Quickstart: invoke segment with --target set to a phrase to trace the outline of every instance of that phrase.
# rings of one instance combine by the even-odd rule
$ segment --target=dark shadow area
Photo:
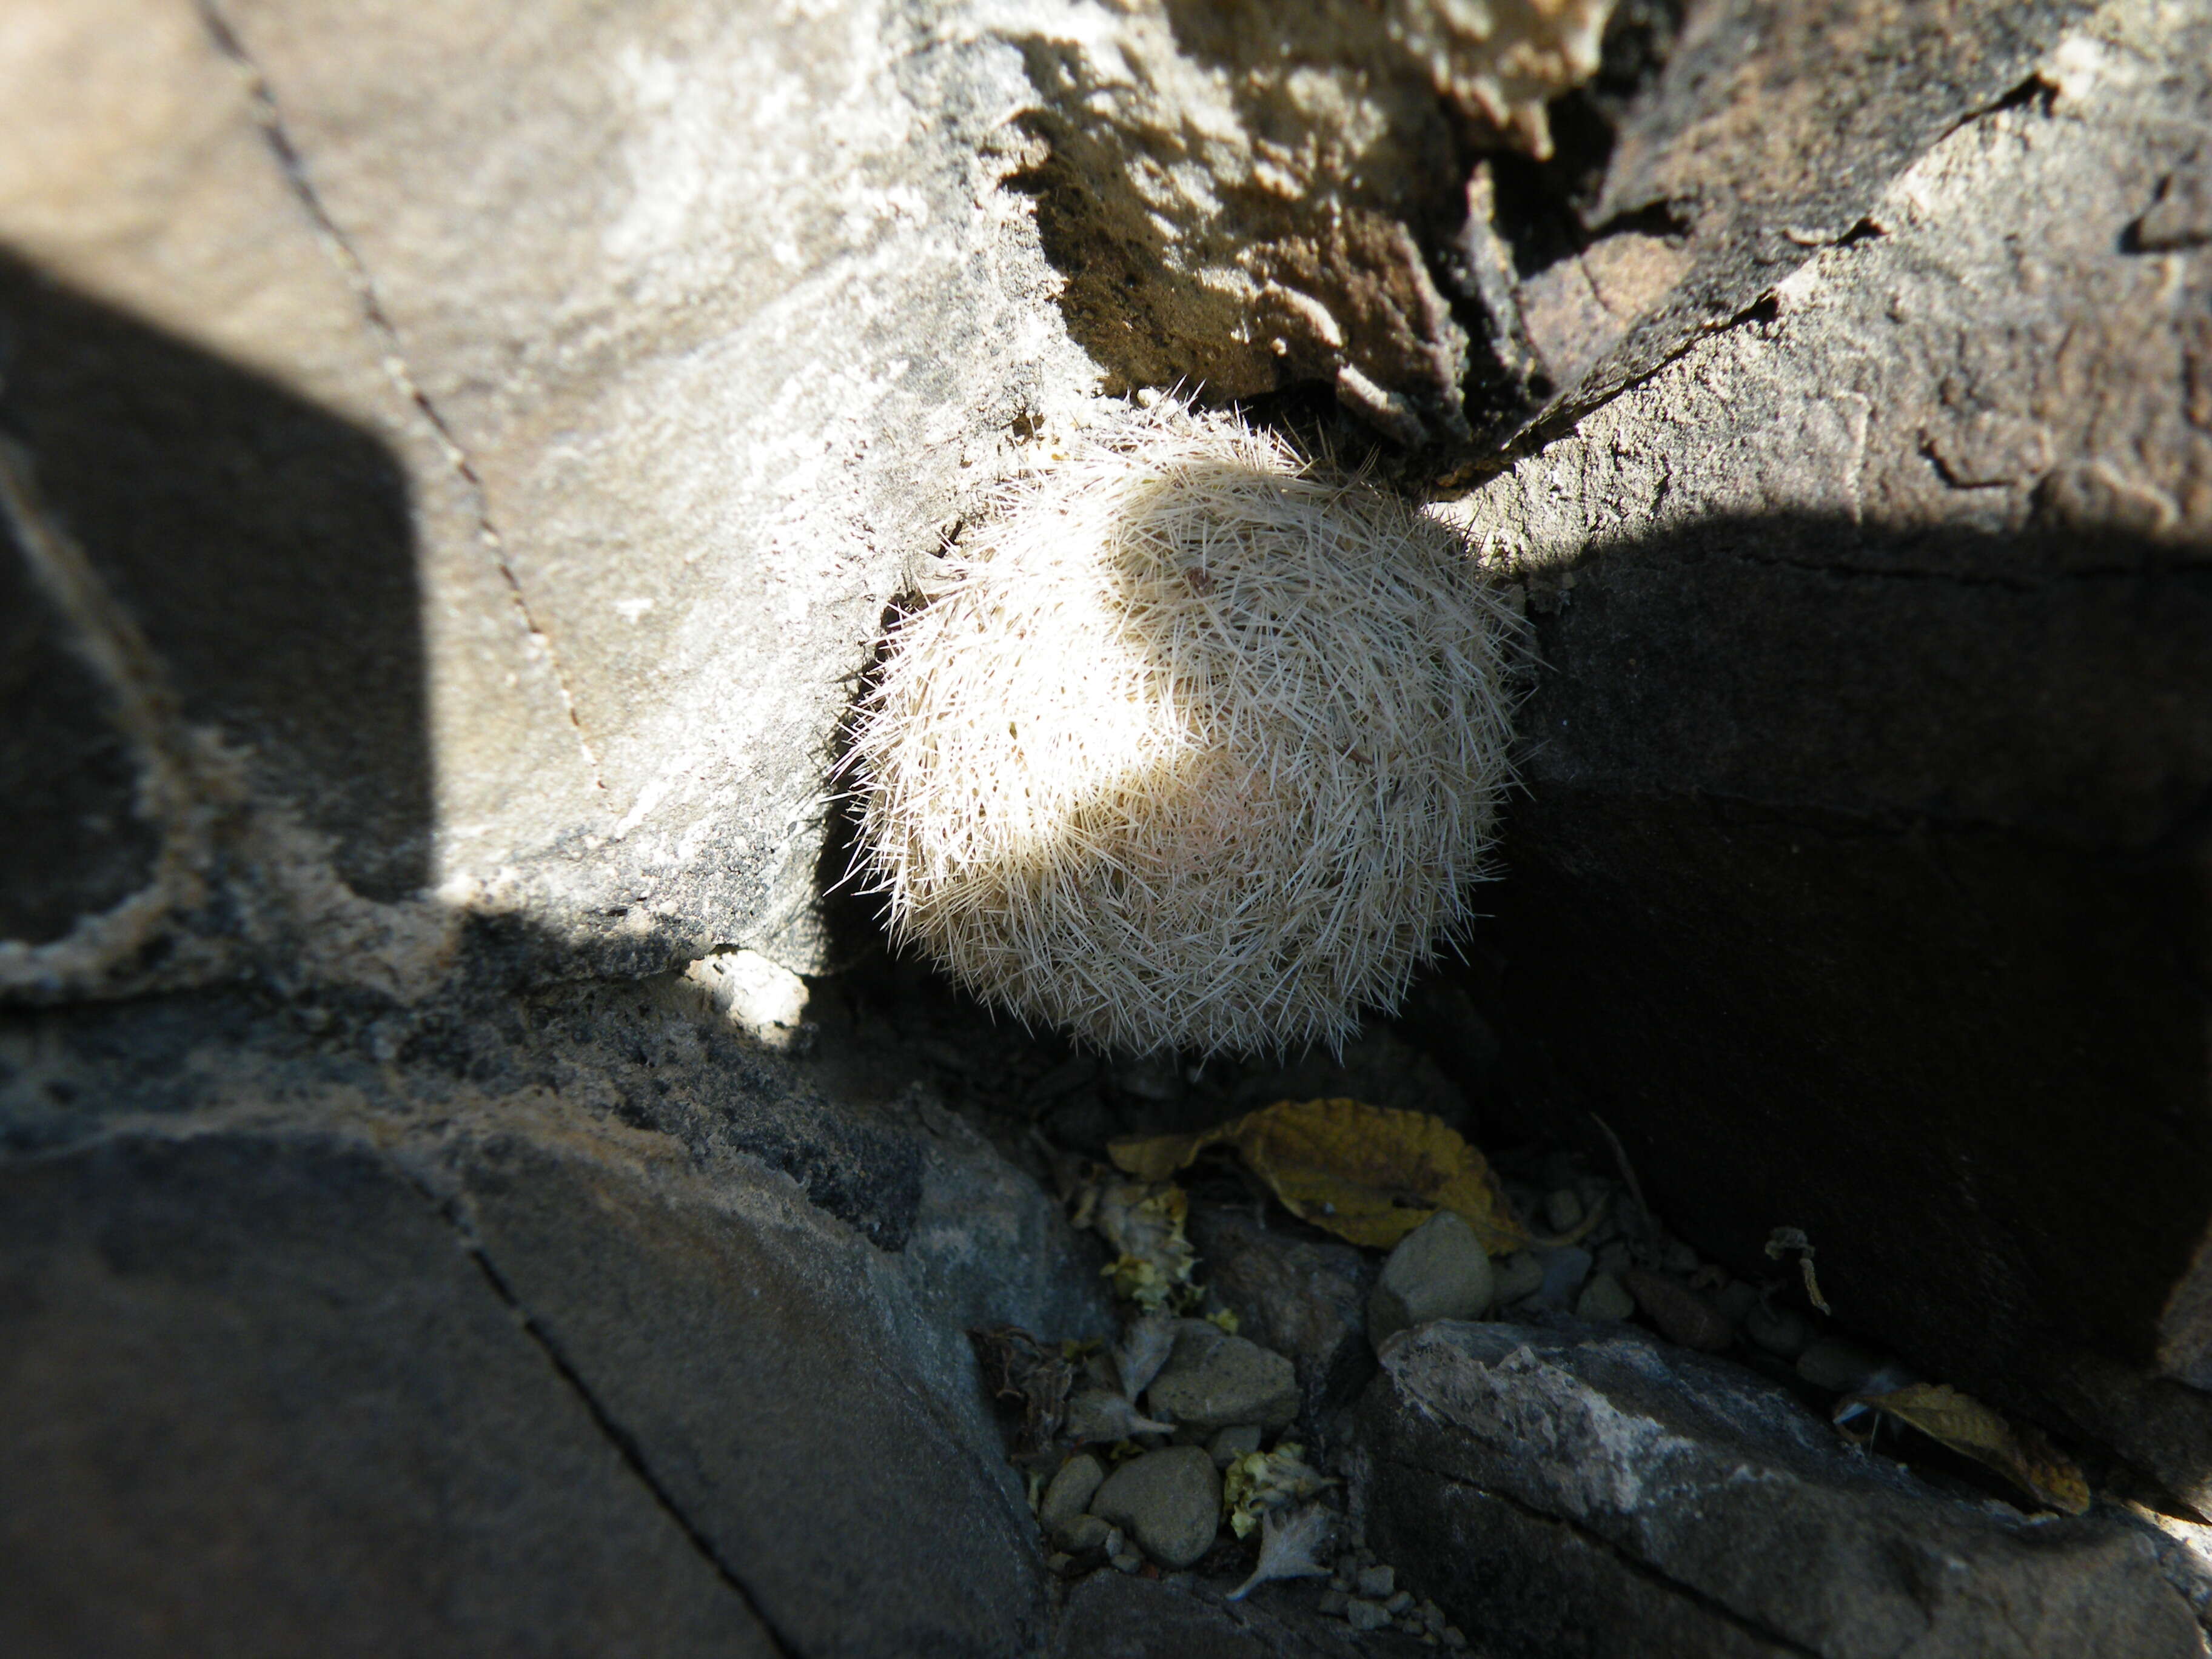
[[[1533,623],[1542,672],[1519,721],[1523,783],[1506,816],[1504,872],[1462,984],[1504,1039],[1492,1118],[1502,1133],[1574,1136],[1600,1168],[1613,1158],[1590,1112],[1617,1130],[1654,1206],[1703,1251],[1748,1274],[1776,1226],[1805,1229],[1835,1307],[1930,1374],[2051,1421],[2081,1353],[2202,1382],[2209,1340],[2198,1252],[2212,1221],[2212,569],[2124,532],[1896,534],[1832,519],[1716,520],[1594,556]],[[2173,1389],[2196,1401],[2196,1446],[2172,1441],[2162,1477],[2212,1473],[2212,1397]]]
[[[335,867],[357,893],[386,901],[419,890],[429,875],[432,762],[425,722],[424,657],[408,483],[401,465],[376,436],[286,389],[53,281],[19,257],[0,250],[0,432],[25,448],[48,507],[165,664],[185,719],[247,755],[253,782],[331,839]],[[136,811],[132,762],[103,714],[104,694],[10,548],[0,580],[0,934],[38,941],[65,933],[75,915],[112,903],[139,882],[153,843]]]
[[[1511,255],[1517,276],[1526,278],[1562,258],[1574,257],[1600,236],[1626,228],[1676,237],[1689,233],[1664,202],[1650,204],[1631,222],[1597,223],[1595,217],[1620,127],[1636,116],[1639,100],[1648,98],[1682,29],[1683,0],[1628,0],[1614,8],[1606,24],[1598,73],[1589,82],[1550,101],[1547,112],[1554,152],[1541,161],[1515,148],[1494,147],[1486,155],[1495,188],[1493,225]]]
[[[11,546],[0,557],[0,938],[41,945],[69,934],[77,917],[106,911],[150,881],[161,841],[159,828],[139,815],[137,765],[127,739],[109,723],[105,688],[86,663],[67,647],[68,630]]]
[[[1522,781],[1506,805],[1499,880],[1478,892],[1483,920],[1459,959],[1424,975],[1396,1016],[1372,1018],[1341,1064],[1317,1054],[1261,1061],[1098,1055],[999,1023],[920,963],[881,961],[822,990],[847,1002],[852,1030],[892,1025],[947,1094],[1030,1118],[1054,1142],[1097,1158],[1113,1134],[1199,1128],[1273,1100],[1345,1094],[1437,1111],[1493,1151],[1572,1145],[1601,1173],[1619,1166],[1593,1112],[1613,1128],[1655,1210],[1701,1252],[1747,1279],[1775,1273],[1762,1248],[1777,1226],[1806,1230],[1838,1320],[1935,1376],[2058,1429],[2100,1438],[2179,1492],[2212,1472],[2212,1398],[2153,1375],[2203,1376],[2212,1334],[2198,1255],[2212,1212],[2212,569],[2123,531],[1893,532],[1834,518],[1717,519],[1586,558],[1571,592],[1537,596],[1531,644],[1540,667],[1518,724]],[[2082,1401],[2084,1356],[2162,1401],[2160,1439],[2136,1445]]]

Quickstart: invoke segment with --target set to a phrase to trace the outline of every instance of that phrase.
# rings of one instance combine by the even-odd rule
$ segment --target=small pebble
[[[1387,1626],[1391,1620],[1380,1602],[1354,1598],[1347,1603],[1345,1615],[1352,1630],[1359,1632],[1371,1632]]]
[[[1541,1288],[1544,1281],[1544,1268],[1534,1256],[1527,1252],[1516,1251],[1493,1263],[1495,1303],[1501,1304],[1509,1304],[1534,1294]]]
[[[1468,1639],[1461,1630],[1455,1626],[1447,1626],[1442,1632],[1442,1639],[1444,1646],[1455,1650],[1465,1649],[1468,1645]]]
[[[1133,1550],[1125,1548],[1123,1553],[1109,1556],[1109,1564],[1117,1571],[1126,1575],[1136,1573],[1143,1565],[1142,1557]]]
[[[1712,1297],[1713,1304],[1732,1325],[1743,1325],[1751,1309],[1759,1304],[1758,1289],[1748,1281],[1738,1279],[1730,1282],[1719,1289]]]
[[[1758,1346],[1784,1359],[1796,1360],[1812,1340],[1812,1328],[1808,1320],[1791,1309],[1773,1309],[1756,1300],[1743,1317],[1745,1335]]]
[[[1410,1592],[1401,1589],[1390,1595],[1384,1604],[1385,1611],[1395,1616],[1404,1614],[1414,1604],[1414,1599]]]
[[[1542,1250],[1537,1255],[1544,1273],[1544,1279],[1535,1298],[1540,1306],[1562,1310],[1571,1306],[1592,1266],[1591,1253],[1577,1246]]]
[[[1378,1348],[1395,1332],[1437,1320],[1478,1319],[1492,1304],[1495,1281],[1487,1253],[1464,1219],[1453,1212],[1441,1210],[1398,1243],[1387,1259],[1367,1304],[1367,1330],[1370,1342]]]
[[[1446,1621],[1441,1608],[1432,1601],[1424,1601],[1419,1606],[1419,1612],[1422,1621],[1426,1627],[1433,1631],[1442,1631]]]
[[[1178,1320],[1175,1341],[1166,1364],[1149,1385],[1144,1398],[1152,1416],[1207,1431],[1253,1422],[1277,1430],[1289,1425],[1297,1416],[1301,1400],[1294,1367],[1290,1358],[1199,1319]]]
[[[1326,1616],[1342,1617],[1350,1598],[1344,1589],[1333,1587],[1322,1592],[1319,1599],[1319,1611]]]
[[[1852,1392],[1882,1367],[1881,1358],[1855,1345],[1833,1338],[1824,1338],[1809,1345],[1797,1358],[1796,1370],[1801,1377],[1820,1388],[1838,1393]]]
[[[1259,1450],[1263,1431],[1258,1424],[1226,1426],[1215,1433],[1207,1443],[1209,1453],[1217,1468],[1225,1469],[1239,1458]]]
[[[1222,1481],[1210,1455],[1200,1447],[1177,1446],[1148,1452],[1121,1465],[1101,1485],[1091,1502],[1092,1512],[1133,1535],[1144,1552],[1164,1566],[1177,1569],[1191,1566],[1213,1544],[1219,1521]]]
[[[1053,1533],[1054,1539],[1069,1551],[1079,1553],[1104,1547],[1113,1528],[1099,1516],[1086,1514],[1074,1517]]]
[[[1392,1596],[1395,1586],[1395,1568],[1388,1564],[1364,1567],[1358,1575],[1357,1586],[1361,1596],[1379,1600]]]
[[[1048,1557],[1048,1570],[1056,1575],[1065,1575],[1073,1563],[1073,1556],[1066,1553],[1055,1553]]]
[[[1545,1219],[1553,1233],[1565,1233],[1583,1220],[1584,1209],[1582,1199],[1572,1188],[1562,1187],[1551,1192],[1545,1201]]]
[[[1669,1340],[1699,1352],[1719,1352],[1733,1345],[1733,1330],[1728,1321],[1703,1297],[1676,1279],[1638,1267],[1627,1268],[1620,1276],[1621,1283],[1651,1323]]]
[[[1038,1509],[1039,1519],[1048,1531],[1058,1534],[1071,1522],[1085,1512],[1106,1474],[1100,1460],[1085,1453],[1068,1459],[1053,1476],[1043,1494]]]
[[[1575,1304],[1575,1312],[1577,1317],[1591,1321],[1616,1321],[1627,1319],[1635,1310],[1635,1302],[1618,1279],[1607,1273],[1600,1273],[1591,1278]]]

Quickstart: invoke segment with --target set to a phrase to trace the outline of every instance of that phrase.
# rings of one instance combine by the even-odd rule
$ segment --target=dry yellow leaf
[[[1838,1416],[1858,1405],[1875,1408],[1911,1426],[1948,1447],[1986,1466],[2042,1504],[2069,1514],[2081,1514],[2089,1508],[2090,1493],[2082,1473],[2031,1426],[2012,1425],[1991,1408],[1945,1384],[1916,1383],[1877,1395],[1850,1396],[1838,1405]]]
[[[1458,1212],[1491,1254],[1504,1254],[1528,1243],[1480,1152],[1431,1114],[1370,1105],[1350,1098],[1276,1103],[1199,1134],[1117,1140],[1108,1150],[1117,1167],[1145,1181],[1165,1181],[1212,1145],[1231,1145],[1292,1213],[1355,1244],[1388,1249],[1441,1208]]]

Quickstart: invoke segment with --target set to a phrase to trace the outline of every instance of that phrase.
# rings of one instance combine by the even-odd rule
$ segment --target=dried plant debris
[[[1881,1412],[1987,1468],[2045,1506],[2069,1514],[2085,1513],[2090,1504],[2089,1488],[2082,1472],[2030,1425],[2011,1423],[1991,1408],[1947,1385],[1921,1382],[1905,1385],[1886,1392],[1850,1395],[1838,1402],[1833,1415],[1838,1429],[1863,1444],[1872,1437],[1873,1424],[1861,1436],[1851,1426],[1868,1413]]]
[[[1070,1397],[1064,1417],[1067,1434],[1079,1443],[1103,1444],[1116,1448],[1139,1434],[1171,1434],[1176,1425],[1141,1415],[1129,1397],[1102,1388],[1079,1389]]]
[[[1784,1225],[1774,1229],[1765,1244],[1765,1252],[1770,1259],[1780,1261],[1796,1255],[1808,1301],[1823,1314],[1833,1314],[1820,1290],[1814,1266],[1814,1249],[1804,1230]]]
[[[1008,1325],[969,1334],[988,1388],[996,1401],[1021,1413],[1019,1449],[1025,1456],[1042,1450],[1057,1438],[1064,1427],[1075,1375],[1074,1365],[1058,1347],[1047,1345],[1020,1328]]]
[[[1270,1516],[1314,1498],[1339,1483],[1304,1462],[1304,1446],[1284,1441],[1270,1451],[1251,1453],[1233,1461],[1224,1471],[1223,1488],[1224,1513],[1232,1530],[1240,1538],[1246,1538]]]
[[[1314,1504],[1289,1513],[1269,1511],[1262,1520],[1261,1551],[1252,1573],[1227,1599],[1242,1600],[1261,1583],[1275,1580],[1328,1575],[1331,1568],[1322,1555],[1334,1531],[1334,1517],[1326,1510]]]
[[[1104,1271],[1118,1296],[1136,1304],[1147,1315],[1184,1311],[1198,1302],[1200,1294],[1192,1278],[1198,1258],[1185,1233],[1188,1199],[1181,1188],[1165,1181],[1127,1182],[1110,1179],[1091,1183],[1081,1194],[1074,1221],[1097,1229],[1117,1254]]]
[[[1176,1321],[1158,1314],[1148,1314],[1130,1322],[1114,1355],[1118,1381],[1126,1398],[1134,1402],[1166,1363],[1175,1344]]]
[[[1202,1133],[1121,1139],[1108,1148],[1117,1167],[1149,1181],[1164,1181],[1208,1148],[1223,1144],[1234,1149],[1292,1214],[1358,1245],[1388,1249],[1441,1209],[1449,1209],[1464,1219],[1489,1253],[1501,1255],[1530,1243],[1480,1152],[1433,1114],[1370,1105],[1350,1098],[1277,1103]]]

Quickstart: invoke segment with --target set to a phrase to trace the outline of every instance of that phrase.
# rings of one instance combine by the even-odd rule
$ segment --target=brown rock
[[[1732,1346],[1735,1333],[1726,1318],[1703,1297],[1674,1280],[1645,1268],[1631,1267],[1618,1274],[1623,1285],[1635,1299],[1638,1309],[1668,1340],[1701,1352],[1718,1352]]]

